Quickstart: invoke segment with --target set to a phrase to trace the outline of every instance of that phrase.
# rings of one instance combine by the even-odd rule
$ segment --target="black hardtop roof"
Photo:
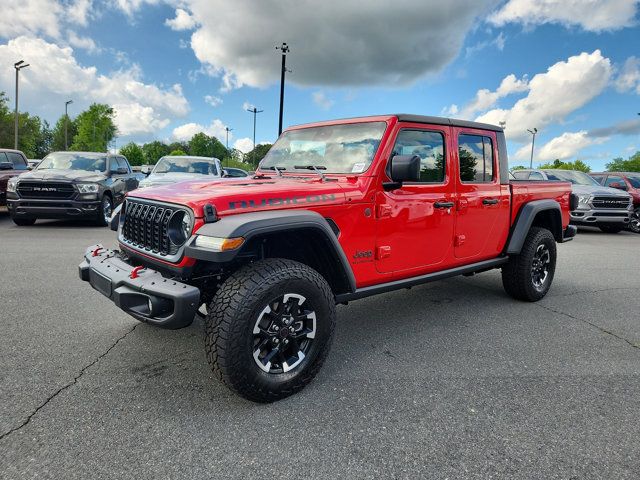
[[[392,114],[397,117],[399,121],[406,122],[443,125],[489,130],[498,132],[502,132],[503,128],[495,125],[478,122],[442,117],[408,114],[399,114]]]

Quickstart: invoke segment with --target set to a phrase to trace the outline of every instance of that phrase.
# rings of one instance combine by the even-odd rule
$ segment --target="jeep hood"
[[[99,182],[105,180],[106,176],[101,172],[77,170],[42,169],[44,170],[34,170],[20,175],[19,177],[20,181],[35,181],[76,182]]]
[[[258,179],[246,178],[233,180],[223,179],[212,181],[190,181],[168,186],[153,187],[135,191],[130,194],[129,198],[141,198],[185,205],[191,208],[198,217],[202,217],[204,204],[212,204],[221,216],[254,211],[299,208],[311,208],[326,205],[345,203],[348,192],[351,200],[356,202],[360,193],[356,179],[340,178],[336,180],[321,181],[318,177],[280,177]]]

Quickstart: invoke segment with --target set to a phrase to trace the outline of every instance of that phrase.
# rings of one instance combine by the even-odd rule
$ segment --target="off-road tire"
[[[630,222],[628,227],[630,231],[636,233],[640,233],[640,207],[635,209],[633,213],[631,215]]]
[[[502,280],[505,291],[515,299],[532,302],[542,299],[548,291],[553,281],[557,256],[555,239],[553,235],[548,229],[537,227],[531,227],[522,247],[520,254],[511,256],[507,264],[502,267]],[[534,260],[536,253],[542,244],[548,251],[550,256],[547,277],[540,287],[536,287],[533,274]]]
[[[36,218],[25,218],[15,217],[13,216],[11,217],[14,223],[18,226],[31,226],[35,224],[36,220]]]
[[[114,207],[113,200],[108,194],[104,194],[102,198],[98,210],[97,215],[95,219],[95,224],[98,226],[106,226],[110,223],[105,217],[105,207],[106,209],[105,201],[109,202],[111,212],[113,212]]]
[[[291,260],[274,258],[258,261],[243,267],[231,275],[220,287],[208,307],[204,322],[206,355],[215,375],[230,389],[248,400],[263,403],[276,401],[296,393],[305,387],[315,376],[320,369],[330,348],[335,326],[336,311],[334,295],[326,281],[318,272],[303,264]],[[302,294],[313,307],[315,314],[315,336],[305,359],[292,370],[280,373],[265,372],[258,366],[254,357],[254,329],[257,320],[272,299],[287,293]]]
[[[621,232],[624,228],[624,226],[614,225],[599,225],[599,229],[603,232],[606,233],[615,234]]]

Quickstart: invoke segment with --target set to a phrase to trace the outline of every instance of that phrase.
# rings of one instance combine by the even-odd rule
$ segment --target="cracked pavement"
[[[338,325],[332,351],[316,380],[300,394],[272,405],[255,405],[236,397],[215,381],[206,363],[200,323],[179,331],[164,331],[134,321],[77,278],[77,266],[86,245],[100,241],[112,246],[115,235],[107,229],[45,220],[30,228],[18,228],[0,213],[0,326],[0,479],[45,478],[191,478],[417,478],[636,478],[640,467],[640,445],[635,428],[640,410],[639,234],[606,235],[594,230],[581,231],[575,241],[559,247],[558,269],[550,295],[536,304],[519,303],[504,295],[498,271],[445,281],[358,301],[338,308]]]

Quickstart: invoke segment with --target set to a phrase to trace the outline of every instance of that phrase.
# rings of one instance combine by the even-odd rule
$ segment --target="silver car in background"
[[[223,174],[220,160],[212,157],[186,156],[165,156],[160,158],[147,177],[140,182],[139,188],[145,188],[155,186],[167,185],[189,180],[203,179],[205,177],[222,178]]]

